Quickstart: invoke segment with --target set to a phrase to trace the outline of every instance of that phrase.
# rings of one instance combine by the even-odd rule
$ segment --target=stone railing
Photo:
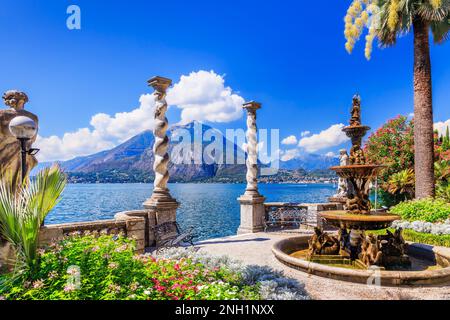
[[[84,222],[67,223],[63,224],[44,225],[41,229],[39,242],[42,246],[53,241],[57,241],[72,233],[78,233],[85,234],[90,233],[107,234],[111,235],[122,234],[136,241],[136,251],[140,253],[144,252],[146,247],[152,244],[151,239],[149,232],[148,211],[128,211],[115,214],[115,219]]]
[[[276,220],[289,222],[290,221],[296,222],[308,228],[312,228],[318,226],[326,229],[330,228],[319,215],[318,212],[324,211],[339,210],[343,210],[342,204],[336,203],[322,203],[318,204],[304,203],[295,203],[273,202],[268,202],[264,204],[265,208],[265,215],[266,225],[272,221]]]

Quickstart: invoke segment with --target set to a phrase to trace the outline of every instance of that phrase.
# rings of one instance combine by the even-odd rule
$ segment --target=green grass
[[[407,241],[421,243],[438,246],[450,247],[450,235],[437,235],[417,232],[413,230],[405,229],[403,232],[403,236],[406,242]],[[379,230],[375,231],[367,231],[368,233],[372,233],[378,235],[382,234],[386,234],[386,230]],[[393,232],[395,229],[388,229]]]

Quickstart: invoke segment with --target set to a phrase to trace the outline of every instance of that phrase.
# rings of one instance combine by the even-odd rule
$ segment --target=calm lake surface
[[[245,184],[169,184],[170,192],[181,204],[177,214],[177,219],[182,227],[194,226],[199,240],[227,236],[235,234],[239,225],[239,205],[236,199],[245,191]],[[149,184],[69,184],[63,194],[61,202],[49,215],[46,220],[46,224],[99,220],[113,218],[115,213],[128,210],[137,210],[142,208],[142,203],[151,195],[153,186]],[[335,193],[336,189],[332,184],[259,184],[259,190],[270,202],[280,201],[287,202],[326,202],[328,197]]]

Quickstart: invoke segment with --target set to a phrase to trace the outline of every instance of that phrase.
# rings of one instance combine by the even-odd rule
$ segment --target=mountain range
[[[245,180],[246,168],[244,163],[245,153],[241,148],[234,143],[229,141],[218,131],[207,125],[195,121],[188,124],[175,126],[168,130],[168,135],[172,140],[168,151],[171,157],[169,165],[169,171],[172,182],[202,182],[206,181],[223,182],[240,182]],[[154,178],[153,169],[154,155],[152,149],[154,142],[154,137],[152,131],[144,131],[112,149],[86,156],[82,156],[66,161],[57,161],[68,175],[70,182],[99,182],[103,183],[112,182],[152,182]],[[280,161],[280,167],[284,172],[302,169],[308,171],[327,170],[330,166],[338,164],[338,159],[333,157],[304,153],[288,161]],[[201,161],[194,162],[195,155],[193,150],[202,150],[212,143],[222,145],[222,153],[217,153],[212,152]],[[213,142],[192,138],[185,140],[184,137],[202,137],[207,131],[212,132],[214,137]],[[227,157],[233,157],[235,164],[224,164]],[[40,163],[34,172],[52,163]],[[238,158],[242,161],[236,164]],[[182,139],[177,138],[181,133]]]

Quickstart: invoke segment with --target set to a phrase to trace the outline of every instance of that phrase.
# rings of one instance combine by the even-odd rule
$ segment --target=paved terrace
[[[304,283],[307,290],[313,299],[329,299],[350,300],[373,299],[387,300],[406,299],[445,299],[450,300],[450,286],[428,287],[424,286],[406,287],[376,287],[330,279],[325,278],[312,275],[290,268],[284,265],[275,258],[271,251],[273,244],[279,240],[293,235],[293,233],[265,233],[247,234],[203,241],[196,244],[199,250],[207,252],[213,255],[227,255],[241,261],[246,264],[266,265],[278,270],[282,270],[285,275],[298,280]]]

